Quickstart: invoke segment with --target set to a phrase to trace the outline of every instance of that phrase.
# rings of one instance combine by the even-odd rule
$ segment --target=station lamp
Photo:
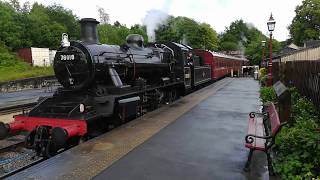
[[[272,32],[274,31],[276,22],[273,17],[271,12],[271,14],[269,20],[267,23],[268,29],[270,33],[269,47],[270,53],[269,53],[270,55],[268,67],[268,86],[272,86],[273,82],[272,81]]]
[[[271,34],[272,34],[273,30],[274,32],[276,22],[275,21],[272,15],[272,12],[268,22],[267,23],[268,29]]]

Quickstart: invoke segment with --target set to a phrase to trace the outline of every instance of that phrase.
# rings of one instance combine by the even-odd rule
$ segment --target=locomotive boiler
[[[62,41],[62,45],[58,50],[54,60],[54,70],[58,80],[66,89],[75,90],[80,90],[97,85],[112,86],[120,88],[127,84],[132,86],[137,77],[147,80],[150,84],[158,83],[159,78],[168,76],[170,73],[170,66],[173,62],[173,60],[169,53],[162,48],[144,48],[144,41],[141,35],[134,34],[127,36],[127,44],[120,46],[100,44],[99,41],[96,27],[99,22],[94,19],[87,18],[81,20],[81,41],[75,41],[69,42],[66,34],[63,34]]]
[[[81,39],[77,41],[69,41],[68,34],[63,34],[61,44],[55,56],[53,66],[56,78],[63,87],[57,89],[53,96],[39,99],[38,104],[28,112],[14,117],[14,121],[8,124],[0,123],[0,139],[12,134],[22,131],[28,132],[25,141],[27,147],[33,149],[41,156],[49,157],[55,154],[60,150],[73,146],[84,140],[94,137],[160,106],[171,102],[188,92],[212,80],[211,73],[211,63],[207,64],[203,57],[194,54],[191,47],[170,41],[164,44],[152,43],[145,47],[142,35],[132,34],[127,37],[126,42],[123,46],[100,44],[97,32],[98,20],[87,18],[80,20],[81,29]]]

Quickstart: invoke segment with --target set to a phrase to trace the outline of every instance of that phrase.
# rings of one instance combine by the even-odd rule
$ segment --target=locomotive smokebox
[[[97,30],[97,24],[99,24],[99,23],[96,19],[92,18],[84,18],[80,20],[81,28],[81,41],[82,41],[89,44],[99,44],[99,40]]]

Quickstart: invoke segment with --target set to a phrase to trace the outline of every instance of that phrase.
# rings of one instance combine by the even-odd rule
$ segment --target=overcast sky
[[[99,19],[97,10],[97,6],[103,7],[110,16],[111,23],[117,20],[122,24],[125,24],[129,27],[134,24],[141,24],[148,10],[157,9],[164,11],[173,16],[184,16],[195,19],[200,22],[204,22],[208,23],[219,33],[224,31],[225,27],[229,26],[231,22],[241,18],[246,22],[252,24],[265,34],[267,35],[268,33],[266,24],[269,18],[271,11],[276,21],[276,27],[273,34],[276,39],[282,41],[290,37],[287,28],[295,15],[295,7],[302,4],[302,0],[220,0],[127,0],[88,0],[90,1],[80,0],[29,0],[31,3],[36,1],[46,5],[57,3],[62,5],[67,8],[72,10],[75,14],[81,18],[88,17]],[[20,0],[21,4],[27,0]]]

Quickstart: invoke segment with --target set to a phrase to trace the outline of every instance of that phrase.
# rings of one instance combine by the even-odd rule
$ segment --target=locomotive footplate
[[[7,179],[90,179],[92,178],[121,158],[129,152],[147,140],[168,125],[190,110],[195,106],[233,81],[232,79],[226,78],[180,99],[169,105],[160,108],[136,119],[94,139],[81,144],[58,155],[10,177]]]

